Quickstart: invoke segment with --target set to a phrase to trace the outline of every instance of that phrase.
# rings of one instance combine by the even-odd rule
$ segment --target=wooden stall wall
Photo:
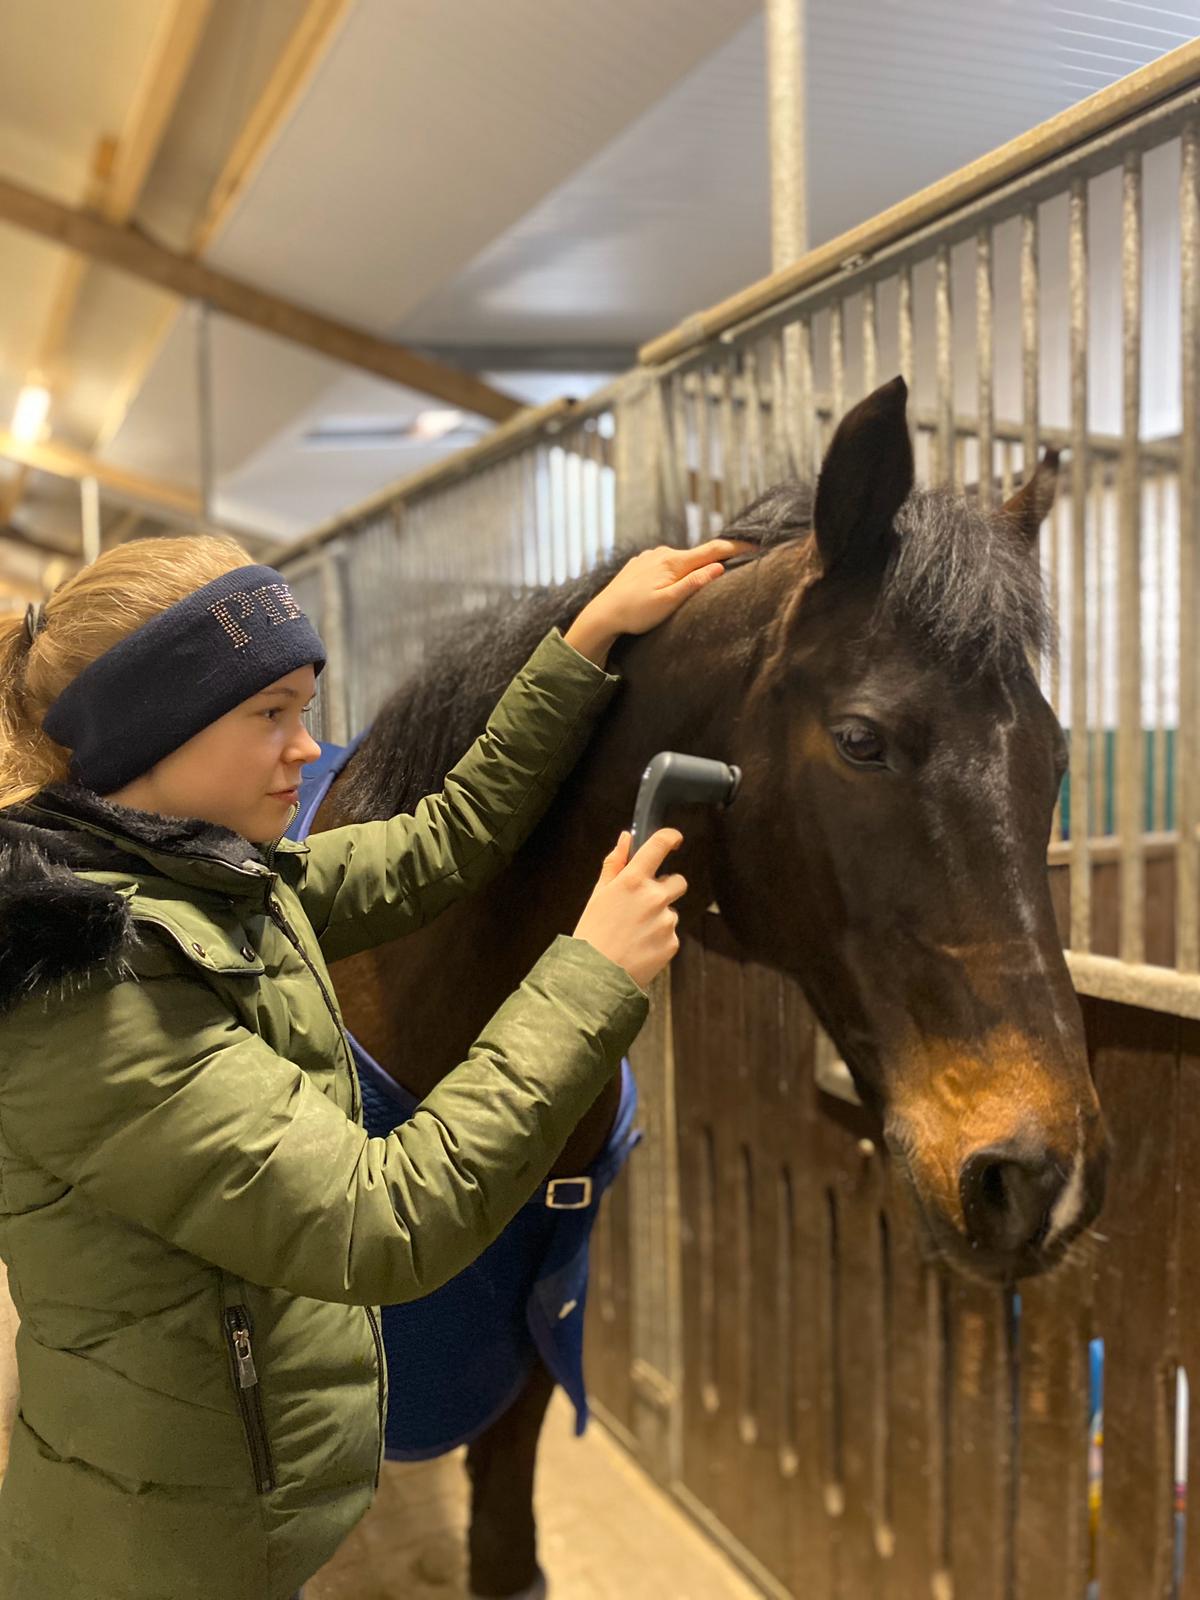
[[[1104,1600],[1195,1600],[1200,1594],[1200,1538],[1187,1541],[1174,1502],[1176,1371],[1200,1372],[1194,1258],[1200,1249],[1200,1025],[1101,1001],[1084,1002],[1091,1058],[1113,1137],[1112,1205],[1061,1271],[1014,1294],[949,1275],[924,1257],[910,1198],[891,1170],[867,1115],[823,1095],[813,1082],[813,1022],[795,985],[738,959],[716,914],[676,962],[673,1003],[681,1182],[684,1341],[681,1497],[705,1508],[732,1544],[768,1572],[780,1592],[811,1600],[1082,1600],[1094,1576]],[[1104,1339],[1103,1475],[1097,1537],[1089,1513],[1089,1342]]]

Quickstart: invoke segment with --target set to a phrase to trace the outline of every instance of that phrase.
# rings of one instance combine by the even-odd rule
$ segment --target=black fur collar
[[[170,871],[172,863],[223,863],[236,868],[257,853],[248,842],[227,829],[200,820],[170,818],[117,806],[75,784],[48,787],[29,804],[0,812],[0,1014],[33,992],[62,991],[96,968],[117,970],[137,936],[127,899],[112,888],[76,875],[83,870],[130,871]]]

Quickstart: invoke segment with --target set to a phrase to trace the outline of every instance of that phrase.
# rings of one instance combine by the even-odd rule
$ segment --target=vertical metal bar
[[[666,527],[674,530],[683,519],[686,491],[680,482],[682,446],[678,431],[678,413],[675,401],[678,379],[672,375],[659,380],[657,387],[660,446],[659,452],[660,498]],[[599,503],[602,482],[603,442],[597,417],[590,436],[592,458],[596,463],[598,507],[598,526],[603,527],[602,510]]]
[[[328,655],[328,665],[322,676],[322,692],[324,731],[332,743],[345,745],[351,734],[346,678],[347,659],[345,617],[345,587],[343,579],[343,541],[339,539],[325,548],[321,562],[321,631]]]
[[[1123,168],[1122,253],[1123,430],[1119,478],[1119,667],[1118,800],[1120,843],[1120,915],[1119,954],[1124,961],[1137,962],[1144,960],[1144,793],[1145,746],[1142,707],[1140,512],[1140,395],[1141,375],[1142,175],[1140,154],[1127,154]]]
[[[876,283],[872,282],[866,285],[863,291],[863,307],[862,334],[864,391],[869,394],[876,388],[878,381],[878,300]]]
[[[832,415],[832,428],[837,429],[846,408],[845,375],[845,303],[839,298],[830,309],[830,356]]]
[[[709,392],[709,375],[707,367],[701,367],[693,375],[697,423],[697,503],[699,510],[699,539],[702,543],[710,536],[712,525],[713,490],[712,479],[711,404]]]
[[[815,478],[819,440],[819,433],[813,375],[813,347],[811,318],[802,317],[796,327],[795,388],[789,399],[789,408],[795,420],[796,475],[802,480],[807,481]]]
[[[1099,458],[1092,463],[1088,492],[1090,503],[1090,529],[1086,567],[1089,585],[1088,637],[1089,641],[1089,691],[1088,713],[1091,807],[1091,828],[1094,835],[1104,833],[1106,765],[1106,744],[1104,720],[1105,601],[1107,589],[1104,583],[1105,465]]]
[[[745,428],[748,476],[747,490],[750,496],[758,495],[765,485],[762,401],[759,377],[759,348],[749,344],[744,353],[744,399],[746,423]]]
[[[772,337],[770,352],[771,373],[770,380],[771,405],[769,434],[771,463],[770,478],[774,481],[799,472],[799,455],[798,448],[794,457],[789,445],[789,426],[792,410],[787,383],[787,358],[786,353],[787,329]]]
[[[1179,969],[1189,972],[1200,970],[1200,120],[1191,120],[1183,132],[1180,205],[1181,217],[1182,423],[1179,493],[1179,714],[1176,738],[1176,824],[1178,832],[1176,958]]]
[[[1038,212],[1036,206],[1031,206],[1021,216],[1020,280],[1022,367],[1023,460],[1022,481],[1027,482],[1035,466],[1038,452],[1039,418],[1039,306]]]
[[[1013,457],[1014,447],[1011,441],[1006,439],[1003,443],[1001,453],[1001,495],[1002,501],[1006,501],[1012,495],[1014,487]]]
[[[1167,594],[1169,579],[1167,557],[1165,480],[1162,472],[1155,472],[1148,486],[1152,490],[1155,579],[1155,652],[1153,670],[1154,707],[1153,808],[1150,826],[1152,831],[1165,832],[1167,825],[1167,715],[1168,661],[1166,643]]]
[[[980,506],[988,511],[994,503],[994,475],[993,286],[993,238],[991,228],[986,226],[978,233],[976,245],[976,317],[978,408],[978,474]]]
[[[1068,237],[1070,403],[1072,450],[1072,559],[1070,756],[1072,775],[1070,886],[1070,947],[1083,953],[1091,947],[1091,897],[1088,800],[1088,745],[1086,719],[1086,575],[1088,460],[1087,424],[1088,380],[1088,200],[1086,179],[1075,179],[1070,190]],[[1032,469],[1032,459],[1026,459],[1026,478]]]
[[[206,301],[196,303],[196,394],[198,441],[198,472],[201,510],[199,521],[211,524],[213,517],[215,464],[214,455],[214,426],[210,323],[210,310]]]
[[[676,455],[680,513],[678,527],[670,527],[671,538],[678,537],[681,543],[686,543],[686,531],[691,503],[690,453],[691,445],[685,375],[676,371],[671,381],[673,428]],[[615,462],[615,438],[613,444],[613,458]]]
[[[101,529],[99,483],[95,476],[87,476],[80,481],[82,551],[85,564],[90,564],[98,558],[101,550]]]
[[[935,292],[937,399],[936,412],[937,425],[935,475],[937,480],[953,487],[955,466],[954,459],[955,421],[954,412],[953,355],[953,323],[950,246],[943,244],[937,249]]]
[[[735,420],[734,373],[737,352],[731,348],[725,352],[719,367],[720,398],[719,403],[721,470],[721,526],[729,521],[741,501],[740,478]]]
[[[909,416],[910,420],[915,413],[915,397],[912,393],[915,380],[915,360],[912,268],[906,263],[901,269],[898,276],[898,349],[900,370],[911,396]]]

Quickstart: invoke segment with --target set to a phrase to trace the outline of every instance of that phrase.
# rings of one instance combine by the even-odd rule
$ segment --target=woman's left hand
[[[581,611],[565,635],[567,642],[598,665],[604,666],[609,651],[621,633],[645,634],[673,614],[681,604],[724,573],[723,562],[757,548],[753,544],[719,537],[687,550],[661,545],[633,556],[601,592]]]

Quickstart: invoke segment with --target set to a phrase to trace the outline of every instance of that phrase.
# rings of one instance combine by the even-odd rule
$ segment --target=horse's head
[[[717,584],[707,610],[743,607],[742,624],[723,631],[750,640],[726,755],[745,771],[741,795],[721,820],[713,877],[724,917],[748,953],[797,974],[868,1102],[880,1109],[891,1150],[908,1172],[930,1231],[943,1253],[968,1270],[1002,1280],[1053,1265],[1098,1211],[1104,1187],[1105,1136],[1086,1056],[1080,1011],[1062,953],[1049,893],[1045,850],[1066,758],[1062,732],[1028,661],[1046,643],[1048,623],[1036,553],[1036,531],[1054,493],[1051,461],[1002,510],[989,514],[962,497],[915,490],[903,383],[896,379],[844,418],[824,462],[812,511],[813,538],[787,538]],[[809,514],[797,491],[775,491],[747,515],[748,531],[775,516],[799,535]]]

